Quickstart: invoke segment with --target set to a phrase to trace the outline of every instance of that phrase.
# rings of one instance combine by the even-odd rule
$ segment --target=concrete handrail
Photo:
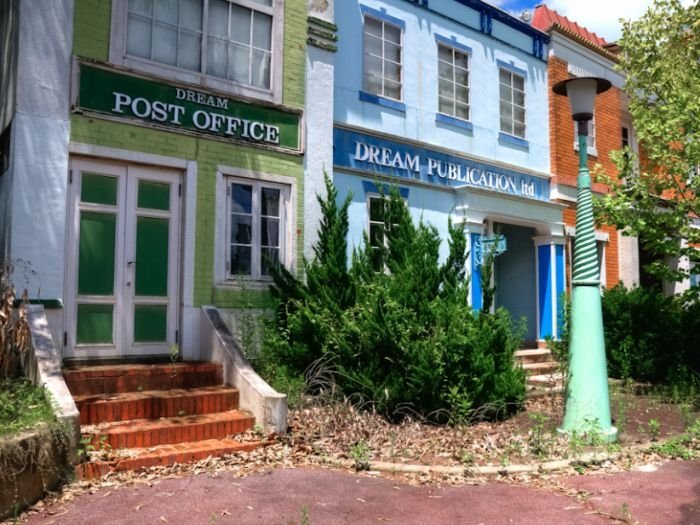
[[[61,369],[61,363],[53,341],[43,305],[26,305],[31,338],[30,349],[24,360],[23,367],[26,375],[36,386],[44,386],[50,396],[58,422],[64,423],[69,443],[69,460],[76,464],[78,448],[81,436],[80,431],[80,416],[79,411],[65,382]]]
[[[239,345],[235,340],[216,307],[212,306],[202,306],[201,341],[201,356],[203,360],[215,362],[222,364],[223,368],[224,381],[239,389],[240,406],[252,412],[255,417],[257,423],[261,424],[266,432],[285,433],[287,428],[287,402],[286,395],[278,393],[255,372],[250,363],[243,354]]]

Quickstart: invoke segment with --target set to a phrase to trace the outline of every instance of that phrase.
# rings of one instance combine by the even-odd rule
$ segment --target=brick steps
[[[550,350],[547,348],[538,348],[534,349],[523,349],[516,351],[515,355],[516,359],[525,371],[527,376],[527,385],[530,393],[551,393],[560,391],[562,388],[562,376],[559,370],[559,364],[554,360]]]
[[[88,366],[64,369],[63,374],[67,385],[73,396],[83,396],[142,391],[197,388],[206,386],[221,385],[223,381],[223,371],[219,365],[212,363],[175,363],[173,364],[143,365],[110,365]]]
[[[536,349],[523,349],[515,351],[515,356],[518,361],[522,364],[536,363],[541,362],[552,361],[552,355],[550,350],[545,348],[538,348]]]
[[[166,466],[178,463],[187,463],[218,456],[240,452],[248,452],[265,445],[262,441],[241,442],[231,439],[211,439],[196,442],[166,445],[137,449],[129,449],[129,456],[119,457],[109,461],[97,461],[81,464],[76,467],[76,475],[78,479],[92,479],[106,475],[108,472],[137,470],[154,466]]]
[[[115,393],[96,395],[85,395],[73,396],[81,415],[81,424],[85,425],[136,419],[152,419],[197,414],[205,414],[236,409],[238,405],[238,392],[235,388],[220,386],[210,386],[201,388],[185,389],[157,390],[138,392]]]
[[[104,423],[94,427],[83,427],[83,435],[91,439],[92,446],[97,450],[108,444],[112,449],[139,448],[159,445],[197,441],[222,438],[235,434],[244,432],[254,426],[254,418],[250,413],[237,410],[232,411],[178,417],[162,418],[155,420],[131,420],[123,422],[109,423]]]
[[[84,443],[110,458],[81,464],[76,467],[76,474],[81,479],[100,477],[111,471],[134,470],[146,467],[186,462],[243,451],[248,451],[260,446],[262,442],[240,442],[231,437],[254,427],[255,419],[249,412],[238,409],[239,395],[237,390],[223,385],[221,365],[210,363],[174,363],[176,364],[83,366],[64,370],[64,376],[79,409]]]

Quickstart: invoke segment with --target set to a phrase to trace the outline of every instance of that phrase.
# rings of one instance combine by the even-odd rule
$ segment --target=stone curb
[[[369,470],[390,473],[412,473],[416,474],[431,473],[454,475],[463,474],[470,477],[483,476],[511,475],[538,472],[551,472],[564,469],[580,463],[588,463],[594,461],[606,461],[618,459],[627,452],[634,452],[642,450],[647,450],[653,445],[650,443],[631,446],[622,451],[613,453],[599,452],[589,452],[572,459],[553,460],[540,463],[500,466],[493,465],[477,466],[461,466],[427,465],[381,462],[369,462]],[[343,460],[321,459],[322,463],[348,468],[354,468],[355,462],[351,460]],[[665,441],[657,441],[654,445],[661,445]]]

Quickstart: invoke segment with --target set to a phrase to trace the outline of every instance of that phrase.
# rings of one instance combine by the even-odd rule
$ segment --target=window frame
[[[592,119],[588,121],[588,133],[587,146],[587,154],[593,156],[597,157],[598,153],[596,145],[596,135],[595,112]],[[574,121],[574,149],[577,153],[579,150],[579,146],[578,141],[579,137],[578,130],[578,123]]]
[[[207,88],[233,95],[252,98],[280,104],[282,100],[282,70],[283,64],[284,0],[272,0],[272,6],[268,7],[248,0],[226,0],[227,2],[272,15],[270,77],[270,89],[265,89],[206,74],[208,8],[209,0],[202,0],[202,41],[200,45],[200,71],[194,71],[181,68],[138,57],[126,55],[127,33],[128,0],[112,0],[109,57],[110,63],[154,76],[195,85],[201,88]]]
[[[511,68],[499,64],[498,71],[499,99],[499,132],[522,141],[527,141],[527,133],[528,129],[527,122],[527,76],[516,71]],[[515,125],[514,110],[516,105],[513,96],[515,89],[513,80],[515,76],[522,79],[523,83],[523,105],[517,107],[522,107],[523,111],[523,136],[515,134]],[[510,75],[510,83],[509,87],[511,92],[511,98],[510,102],[503,100],[500,95],[500,87],[503,85],[500,79],[502,71]],[[504,104],[508,104],[510,109],[510,117],[511,126],[510,130],[504,130],[501,125],[503,117]]]
[[[271,276],[253,275],[235,275],[230,273],[231,217],[231,197],[227,190],[233,182],[273,187],[282,189],[280,236],[280,261],[291,273],[295,271],[297,243],[296,228],[297,182],[295,178],[276,174],[264,173],[227,166],[219,165],[216,172],[215,228],[214,258],[214,279],[216,287],[240,289],[242,285],[254,290],[268,290],[271,280]]]
[[[366,232],[369,244],[374,250],[374,245],[372,244],[372,240],[370,227],[372,223],[379,224],[379,221],[372,221],[371,216],[371,200],[374,199],[383,201],[386,207],[391,195],[386,194],[382,194],[375,191],[367,192],[365,196],[367,213]],[[387,233],[385,229],[383,240],[384,248],[388,247],[388,242]],[[402,195],[401,199],[405,206],[408,207],[408,198],[403,196]],[[388,271],[385,261],[382,261],[385,273]],[[374,267],[374,260],[372,260],[372,264],[375,271],[379,272],[380,270]],[[382,225],[385,223],[382,220]]]
[[[370,95],[396,103],[403,103],[405,98],[405,93],[404,72],[405,68],[404,59],[404,26],[392,22],[375,15],[371,12],[363,11],[362,16],[362,68],[361,91]],[[377,93],[367,87],[365,83],[366,71],[366,58],[368,54],[365,49],[365,35],[366,21],[368,18],[382,25],[382,56],[374,58],[380,58],[382,66],[381,79],[381,93]],[[384,74],[385,70],[385,62],[389,61],[397,65],[397,63],[386,59],[384,51],[385,33],[384,27],[388,25],[399,31],[399,39],[400,61],[398,64],[400,68],[400,75],[399,84],[401,97],[397,99],[385,94],[385,82],[387,79]],[[393,41],[389,43],[396,45]],[[388,80],[393,81],[390,77]]]
[[[437,114],[446,116],[452,119],[464,122],[471,122],[472,115],[471,108],[471,68],[471,51],[453,46],[441,39],[436,41],[437,45],[437,78],[438,82],[437,97]],[[454,114],[443,113],[440,109],[440,98],[439,84],[441,79],[440,74],[440,63],[445,62],[440,59],[440,46],[452,52],[452,63],[450,64],[452,71],[452,78],[451,83],[453,88],[452,107]],[[455,55],[457,52],[467,58],[467,85],[458,84],[456,80],[456,67]],[[466,119],[456,115],[457,100],[456,95],[456,85],[466,87],[467,91],[467,98],[466,102],[458,101],[466,105],[468,117]]]

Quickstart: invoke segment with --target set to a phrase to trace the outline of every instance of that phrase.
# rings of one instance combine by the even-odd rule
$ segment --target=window
[[[505,69],[499,69],[500,99],[500,131],[507,134],[524,139],[525,137],[525,106],[524,77]]]
[[[595,116],[590,120],[588,122],[588,127],[587,148],[588,152],[592,154],[597,155],[596,144],[596,135]],[[578,123],[574,121],[574,148],[577,152],[579,147],[578,142],[579,138],[578,131]]]
[[[275,35],[281,34],[283,0],[114,0],[110,57],[112,62],[182,80],[231,91],[243,90],[242,94],[259,96],[279,88],[275,51],[282,48]]]
[[[363,41],[364,48],[363,61],[363,90],[376,95],[396,100],[402,100],[402,32],[401,28],[365,15]]]
[[[630,145],[629,128],[622,126],[621,131],[622,147],[625,148],[630,147]]]
[[[369,197],[368,205],[369,207],[369,242],[372,249],[372,260],[374,271],[381,271],[384,267],[381,248],[386,245],[385,221],[386,209],[388,203],[386,198],[378,197]]]
[[[228,227],[227,278],[238,276],[247,276],[255,278],[270,276],[270,266],[285,262],[286,216],[286,206],[289,199],[289,188],[283,185],[265,182],[234,179],[229,179],[227,194],[228,198]]]
[[[470,117],[469,94],[469,55],[444,45],[438,43],[438,73],[439,77],[438,94],[439,99],[438,110],[442,114],[468,121]]]

